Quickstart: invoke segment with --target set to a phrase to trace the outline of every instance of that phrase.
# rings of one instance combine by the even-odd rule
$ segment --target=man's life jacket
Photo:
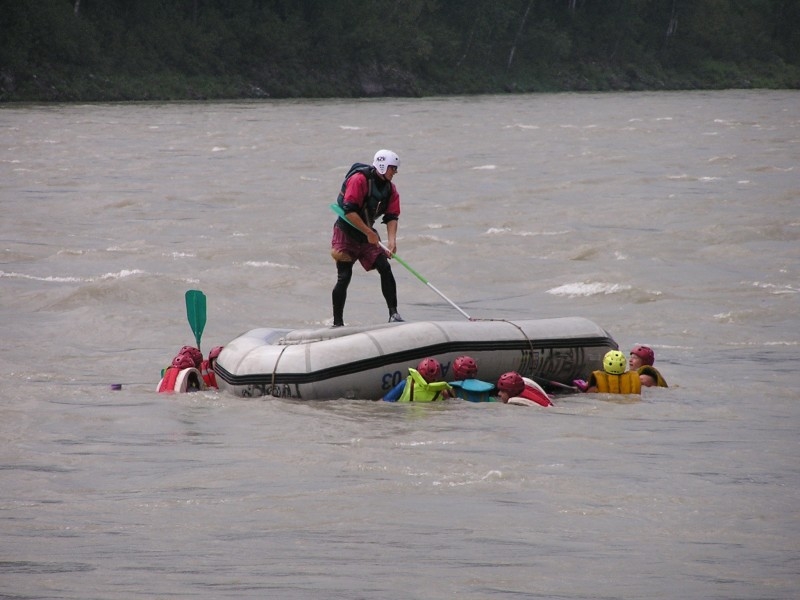
[[[490,402],[495,400],[491,395],[495,390],[495,386],[491,383],[476,379],[467,379],[449,382],[456,397],[472,402]]]
[[[658,387],[668,388],[667,382],[661,374],[656,368],[652,366],[644,365],[638,369],[638,374],[645,374],[650,376],[654,378]]]
[[[353,163],[342,184],[337,200],[338,205],[344,209],[344,197],[348,180],[356,173],[361,173],[366,178],[368,186],[368,193],[358,213],[366,225],[372,228],[377,218],[385,213],[392,195],[393,188],[390,181],[379,178],[376,170],[373,166],[362,163]],[[337,226],[350,237],[362,243],[366,242],[367,238],[363,233],[347,223],[340,217],[337,221]]]
[[[157,390],[160,393],[177,392],[191,392],[203,390],[203,382],[201,374],[199,370],[195,368],[187,368],[181,369],[171,366],[165,370],[164,375],[158,385]]]
[[[209,360],[204,360],[201,364],[200,372],[203,380],[207,388],[217,389],[218,387],[216,380],[215,373],[212,368],[209,367]]]
[[[599,393],[630,394],[641,394],[641,385],[638,371],[629,371],[620,375],[615,375],[609,374],[604,371],[599,370],[592,373],[592,374]]]
[[[447,392],[453,388],[446,382],[440,382],[428,383],[416,369],[409,368],[409,372],[403,392],[397,402],[430,402],[445,398],[447,397]]]
[[[525,386],[518,396],[509,398],[508,403],[512,404],[532,406],[537,405],[546,407],[553,405],[549,397],[543,389],[539,385],[529,378],[523,377]]]

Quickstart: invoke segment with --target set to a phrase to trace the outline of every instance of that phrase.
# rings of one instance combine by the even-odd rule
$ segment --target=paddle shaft
[[[447,302],[460,313],[469,320],[473,320],[471,317],[431,283],[427,280],[400,257],[379,240],[378,245],[417,278]],[[340,217],[355,229],[357,229],[355,225],[347,218],[342,208],[336,203],[330,205],[331,209]]]
[[[541,383],[550,385],[564,389],[570,390],[574,392],[578,391],[578,388],[574,386],[570,386],[556,381],[550,380],[545,379],[540,377],[530,375],[529,378]]]

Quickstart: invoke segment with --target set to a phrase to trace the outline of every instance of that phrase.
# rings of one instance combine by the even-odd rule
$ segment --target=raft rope
[[[525,338],[529,345],[531,353],[531,360],[534,354],[534,349],[532,341],[521,327],[515,323],[506,319],[483,318],[479,319],[472,319],[472,320],[495,321],[507,322],[517,328]],[[546,380],[540,377],[537,377],[530,373],[530,377],[535,380],[536,379],[561,388],[574,391],[578,391],[578,388],[554,381]],[[532,371],[532,364],[531,369]]]
[[[531,358],[533,358],[534,352],[534,348],[532,340],[522,328],[522,327],[512,321],[506,319],[498,318],[474,318],[470,320],[477,321],[495,321],[504,322],[508,323],[518,329],[528,343],[531,353]]]
[[[278,357],[275,362],[271,376],[271,388],[273,391],[272,395],[274,396],[276,371],[281,358],[283,354],[289,347],[288,345],[283,347]]]
[[[528,343],[531,354],[531,361],[535,353],[532,339],[527,334],[521,326],[514,322],[507,319],[499,318],[470,318],[471,321],[505,322],[515,327],[522,335]],[[277,368],[284,352],[288,349],[289,345],[285,345],[281,351],[274,365],[271,375],[271,386],[274,391],[275,388],[275,380]],[[562,384],[558,384],[568,389],[575,389],[575,388]],[[557,382],[549,382],[553,384]]]

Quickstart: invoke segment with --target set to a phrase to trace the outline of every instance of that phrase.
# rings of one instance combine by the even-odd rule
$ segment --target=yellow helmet
[[[617,375],[621,375],[626,371],[627,361],[625,355],[621,352],[617,350],[613,350],[606,353],[603,360],[603,366],[606,373]]]

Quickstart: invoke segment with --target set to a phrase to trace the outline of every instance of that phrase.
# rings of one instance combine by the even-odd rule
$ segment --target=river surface
[[[800,591],[800,93],[793,91],[720,91],[716,92],[561,94],[402,99],[143,104],[7,105],[0,107],[0,490],[0,599],[276,598],[287,599],[796,599]],[[219,391],[167,396],[154,393],[160,371],[182,345],[194,342],[183,301],[186,289],[201,289],[209,299],[203,351],[256,327],[319,327],[331,324],[330,294],[336,277],[328,246],[334,217],[329,209],[348,167],[386,146],[403,160],[395,181],[403,198],[397,254],[463,309],[476,318],[587,317],[609,331],[625,353],[637,342],[651,345],[670,389],[646,389],[640,399],[585,395],[559,397],[552,409],[452,402],[419,407],[355,400],[242,399]],[[408,320],[463,320],[463,316],[395,262],[401,314]],[[350,325],[382,324],[387,318],[377,275],[356,267],[344,316]]]

